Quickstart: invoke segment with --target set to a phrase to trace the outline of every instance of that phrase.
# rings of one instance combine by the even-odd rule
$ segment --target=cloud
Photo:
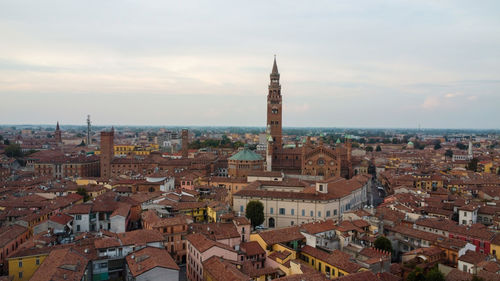
[[[478,97],[474,95],[470,96],[469,97],[468,95],[467,100],[472,101],[474,101],[478,99]]]
[[[441,102],[440,101],[437,97],[433,97],[431,96],[426,98],[421,106],[425,109],[427,110],[431,110],[439,106],[440,106]]]

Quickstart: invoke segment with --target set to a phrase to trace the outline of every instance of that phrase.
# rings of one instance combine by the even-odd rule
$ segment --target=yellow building
[[[327,278],[331,279],[354,273],[361,271],[366,270],[356,263],[350,260],[351,256],[335,249],[332,253],[328,253],[322,250],[307,245],[302,248],[300,255],[300,259],[301,259],[316,270],[324,274]]]
[[[27,281],[31,278],[34,273],[43,262],[50,252],[50,248],[37,248],[31,249],[22,250],[7,258],[9,275],[15,281]]]
[[[500,234],[497,234],[491,243],[490,248],[490,254],[494,256],[497,260],[500,259]]]
[[[158,144],[150,143],[152,144],[142,145],[125,145],[115,144],[114,147],[114,156],[121,156],[134,155],[141,156],[150,155],[151,152],[155,151],[159,151],[159,146]],[[93,154],[99,155],[100,154],[100,150],[96,150]]]
[[[172,210],[181,214],[187,215],[192,217],[194,222],[202,222],[206,221],[207,217],[207,206],[206,202],[178,202],[173,206]]]

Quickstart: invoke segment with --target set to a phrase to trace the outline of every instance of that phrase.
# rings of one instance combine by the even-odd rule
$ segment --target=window
[[[80,229],[80,225],[77,225],[77,231],[79,232],[81,228]]]
[[[291,211],[291,215],[294,215],[294,209],[292,207]]]
[[[21,279],[23,278],[23,272],[19,272],[18,275],[20,280]]]
[[[82,218],[82,216],[80,215],[76,215],[76,220],[81,220]]]
[[[242,204],[240,207],[240,212],[243,212],[244,211],[244,207]]]
[[[40,263],[40,261],[37,257],[36,261],[36,265],[39,265]]]
[[[319,186],[319,191],[323,191],[323,186],[321,183]]]
[[[302,209],[302,216],[305,216],[305,209]]]
[[[333,212],[334,216],[338,215],[337,214],[337,212],[336,208]]]
[[[313,217],[314,215],[314,213],[311,209],[310,214],[310,216]]]
[[[314,267],[315,264],[315,260],[313,259],[311,259],[311,263]]]
[[[318,217],[321,217],[321,211],[318,211]]]
[[[328,211],[326,213],[326,217],[330,217],[331,213],[332,212]]]
[[[274,212],[273,207],[271,207],[270,210],[270,214],[273,214]]]
[[[22,261],[19,261],[18,263],[18,267],[21,268],[22,268],[23,264]]]
[[[279,208],[279,213],[280,215],[284,215],[285,213],[285,208]]]

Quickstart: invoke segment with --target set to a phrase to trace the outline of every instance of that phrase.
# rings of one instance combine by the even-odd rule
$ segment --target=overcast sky
[[[52,124],[58,120],[63,124],[84,124],[87,113],[92,116],[93,123],[107,125],[212,125],[265,126],[267,89],[274,53],[277,57],[281,80],[284,107],[283,126],[372,127],[451,128],[500,128],[500,1],[434,1],[374,1],[315,1],[137,1],[115,0],[80,1],[0,0],[0,124]]]

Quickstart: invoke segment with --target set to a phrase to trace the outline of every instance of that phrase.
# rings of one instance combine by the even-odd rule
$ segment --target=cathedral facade
[[[353,174],[351,159],[351,145],[349,140],[343,145],[338,145],[335,147],[331,147],[320,142],[313,144],[308,137],[301,147],[297,142],[293,148],[283,148],[282,123],[282,97],[280,81],[280,77],[275,57],[270,78],[270,83],[268,88],[267,105],[267,127],[268,141],[266,157],[267,171],[282,171],[286,173],[322,177],[324,180],[332,177],[340,177],[351,178]]]

